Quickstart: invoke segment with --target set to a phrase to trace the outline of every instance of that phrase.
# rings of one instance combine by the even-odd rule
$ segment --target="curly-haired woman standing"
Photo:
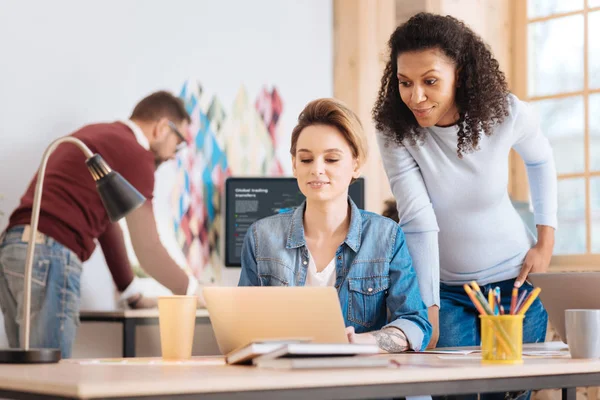
[[[505,77],[486,44],[463,23],[452,17],[420,13],[396,29],[389,40],[390,58],[381,81],[381,88],[373,111],[383,161],[398,208],[400,220],[419,280],[422,297],[428,307],[431,323],[439,326],[439,347],[477,345],[480,341],[478,314],[462,287],[464,283],[476,280],[486,295],[497,286],[501,289],[503,307],[508,310],[513,286],[529,291],[533,288],[526,280],[528,273],[546,271],[552,254],[557,217],[557,182],[552,150],[529,106],[508,92]],[[527,228],[512,205],[508,195],[508,158],[511,148],[515,149],[526,163],[537,228],[537,239]],[[524,321],[524,342],[544,341],[548,314],[538,299],[530,308]],[[429,346],[437,344],[435,336]]]

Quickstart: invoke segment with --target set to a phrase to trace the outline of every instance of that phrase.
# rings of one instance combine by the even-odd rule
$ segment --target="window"
[[[554,151],[558,175],[558,228],[553,264],[563,265],[588,264],[600,268],[600,0],[528,0],[515,2],[515,50],[513,64],[514,81],[513,90],[518,96],[534,105],[538,111],[543,132],[549,139]]]

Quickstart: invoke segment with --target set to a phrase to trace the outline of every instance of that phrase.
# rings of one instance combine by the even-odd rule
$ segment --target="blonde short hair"
[[[336,99],[328,98],[320,98],[312,101],[308,103],[299,115],[297,124],[292,132],[290,152],[292,156],[296,156],[297,141],[303,129],[309,126],[316,125],[326,125],[334,127],[339,130],[346,140],[350,147],[354,158],[357,159],[359,166],[364,165],[368,155],[368,146],[361,122],[356,114],[342,102]]]

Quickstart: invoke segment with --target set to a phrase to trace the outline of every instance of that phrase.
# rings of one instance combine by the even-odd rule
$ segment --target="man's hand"
[[[203,294],[203,288],[211,285],[203,284],[199,283],[195,291],[195,295],[197,296],[197,308],[202,308],[202,309],[206,308],[206,303]],[[191,278],[189,279],[193,279],[195,278]]]
[[[206,303],[203,294],[201,293],[202,289],[201,286],[196,294],[197,298],[197,308],[201,309],[205,309],[206,307]]]
[[[435,305],[428,308],[428,318],[431,324],[433,329],[431,338],[429,343],[426,349],[431,349],[436,348],[439,337],[439,307]]]
[[[157,299],[153,297],[146,297],[141,293],[137,293],[125,299],[130,309],[149,309],[158,307]]]

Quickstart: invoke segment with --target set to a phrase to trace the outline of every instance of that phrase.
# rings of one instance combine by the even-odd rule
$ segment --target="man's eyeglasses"
[[[184,135],[179,131],[174,123],[168,120],[168,124],[171,129],[176,135],[179,138],[180,142],[177,146],[177,151],[181,150],[182,149],[187,146],[187,141]]]

